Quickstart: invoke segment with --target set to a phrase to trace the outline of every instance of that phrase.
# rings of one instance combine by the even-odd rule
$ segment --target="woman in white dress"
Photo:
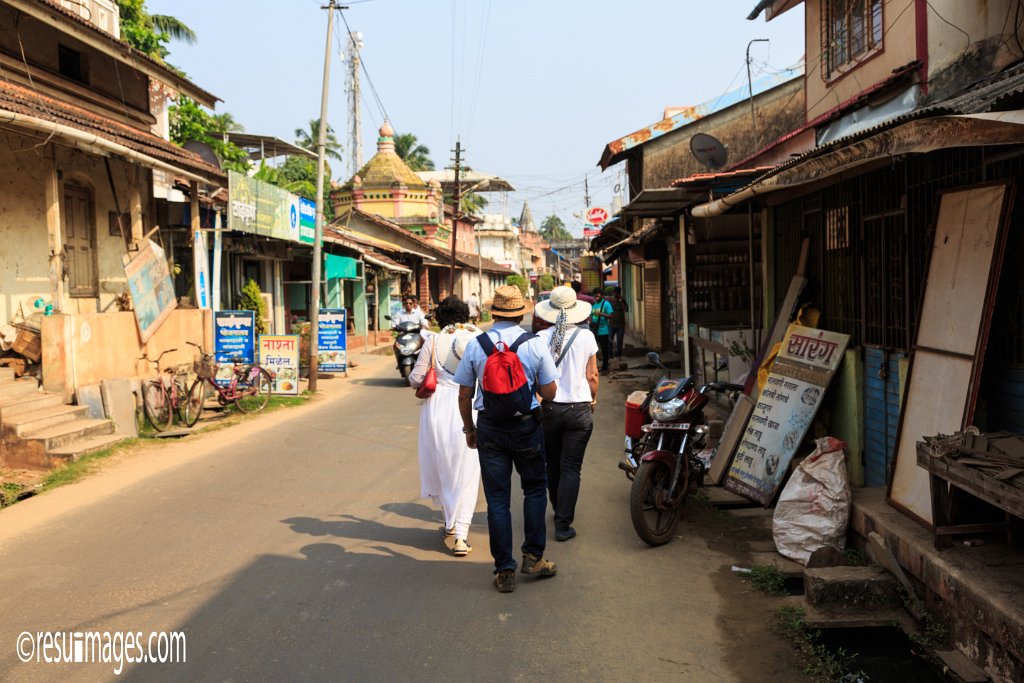
[[[573,525],[580,486],[581,470],[586,448],[593,430],[593,414],[599,383],[597,363],[598,344],[593,333],[585,326],[593,308],[589,303],[578,300],[573,289],[565,285],[551,289],[549,299],[537,304],[534,314],[553,325],[540,332],[540,337],[548,344],[558,372],[557,391],[553,401],[545,401],[542,405],[549,496],[554,513],[554,534],[556,541],[567,541],[577,536]]]
[[[437,382],[434,394],[425,400],[421,409],[418,445],[421,480],[421,495],[429,498],[442,509],[445,521],[445,535],[455,537],[453,552],[457,557],[469,554],[468,531],[477,502],[480,482],[480,467],[477,453],[467,447],[458,406],[459,387],[453,379],[466,346],[482,331],[469,323],[468,305],[455,297],[447,297],[435,310],[435,316],[441,331],[428,337],[420,351],[409,378],[411,387],[417,388],[421,386],[433,361]]]

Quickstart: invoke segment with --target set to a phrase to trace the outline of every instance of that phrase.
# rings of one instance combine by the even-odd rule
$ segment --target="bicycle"
[[[142,385],[142,395],[144,414],[154,429],[159,432],[165,431],[171,427],[176,412],[181,420],[187,422],[188,407],[187,406],[186,375],[170,368],[160,370],[160,361],[164,355],[178,350],[173,348],[163,351],[155,360],[148,357],[148,352],[138,358],[154,365],[159,377],[155,379],[145,380]]]
[[[198,421],[206,396],[206,384],[210,385],[216,393],[218,402],[224,407],[232,401],[242,413],[251,413],[261,411],[269,401],[272,385],[270,373],[255,363],[243,367],[239,365],[246,360],[238,356],[230,359],[233,364],[231,380],[226,387],[215,382],[218,367],[212,354],[207,353],[201,345],[190,342],[186,342],[200,351],[200,358],[194,363],[193,368],[197,378],[190,388],[185,405],[184,419],[187,426],[191,427]]]

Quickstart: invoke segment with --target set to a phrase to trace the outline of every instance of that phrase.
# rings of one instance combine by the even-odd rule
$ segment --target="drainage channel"
[[[830,628],[821,630],[817,642],[822,645],[833,655],[839,657],[843,654],[850,658],[850,671],[864,675],[851,677],[850,681],[917,683],[941,683],[945,679],[935,671],[928,662],[916,654],[917,648],[901,629],[893,627],[859,627],[855,628]]]

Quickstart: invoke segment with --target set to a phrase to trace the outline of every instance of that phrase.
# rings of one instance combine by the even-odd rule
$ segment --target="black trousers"
[[[557,403],[549,402],[543,404],[543,426],[545,439],[548,493],[554,512],[555,531],[566,531],[572,524],[580,488],[582,463],[593,428],[593,418],[590,403]]]
[[[609,367],[611,352],[610,337],[607,335],[595,335],[601,358],[601,371],[608,371]]]

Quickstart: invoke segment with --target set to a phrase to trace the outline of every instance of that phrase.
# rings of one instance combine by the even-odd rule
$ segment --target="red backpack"
[[[477,339],[487,356],[481,381],[483,397],[483,408],[488,417],[499,420],[512,418],[531,413],[533,395],[522,364],[517,354],[518,348],[535,335],[523,332],[509,347],[504,341],[493,342],[487,333],[479,334]]]

